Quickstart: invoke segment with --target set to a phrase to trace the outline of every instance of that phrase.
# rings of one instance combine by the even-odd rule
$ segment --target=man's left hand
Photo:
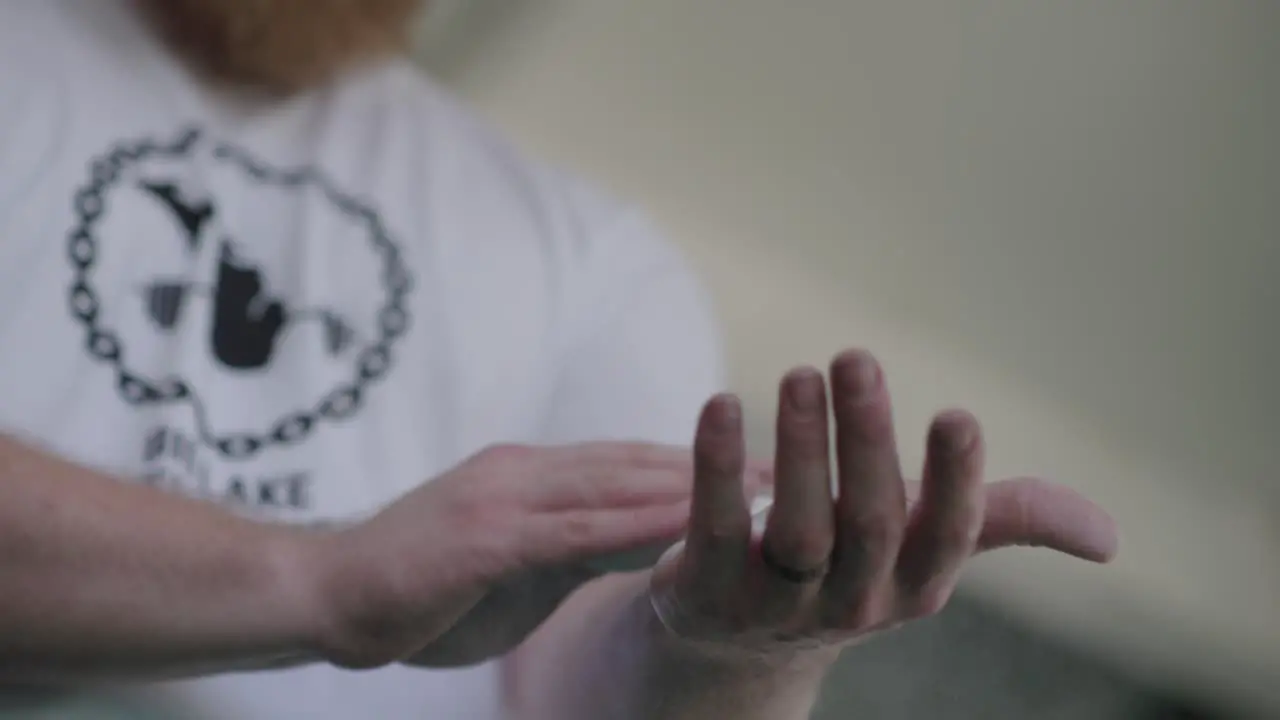
[[[868,353],[846,352],[831,363],[831,405],[836,423],[837,491],[833,498],[829,448],[827,388],[820,373],[811,369],[794,370],[781,384],[773,504],[762,536],[755,536],[741,484],[745,457],[740,407],[734,397],[720,396],[708,403],[701,418],[695,443],[695,486],[689,536],[679,555],[657,567],[653,581],[654,601],[668,627],[697,646],[751,656],[816,651],[808,654],[834,658],[834,651],[869,634],[938,612],[950,598],[966,561],[977,552],[1020,544],[1045,547],[1096,562],[1106,562],[1116,553],[1115,524],[1103,510],[1072,491],[1033,478],[983,484],[983,442],[977,421],[965,411],[940,413],[929,431],[924,472],[919,486],[904,481],[899,465],[889,399],[879,366]]]

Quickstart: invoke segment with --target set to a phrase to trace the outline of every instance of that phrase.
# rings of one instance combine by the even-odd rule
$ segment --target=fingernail
[[[719,399],[719,417],[721,426],[728,430],[735,430],[740,426],[742,417],[742,412],[740,400],[736,396],[730,395],[722,395]]]
[[[793,371],[787,379],[788,392],[788,399],[795,410],[804,413],[813,413],[823,409],[824,400],[823,393],[822,376],[815,370],[811,368],[804,368]]]
[[[937,451],[957,455],[969,450],[977,443],[980,433],[977,423],[969,413],[959,410],[941,412],[935,419],[929,438],[930,445]]]
[[[875,398],[882,386],[882,373],[879,365],[871,355],[863,352],[857,352],[844,356],[840,361],[841,371],[846,389],[851,399],[857,402],[862,402]]]

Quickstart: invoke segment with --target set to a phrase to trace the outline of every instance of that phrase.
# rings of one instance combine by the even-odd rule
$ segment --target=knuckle
[[[1013,527],[1017,534],[1024,535],[1031,533],[1036,525],[1036,499],[1043,491],[1045,483],[1039,480],[1030,480],[1018,484],[1010,494],[1008,501],[1011,509],[1010,515]]]
[[[949,588],[928,587],[908,594],[903,604],[903,614],[910,619],[921,619],[933,616],[941,612],[949,601],[951,593]]]
[[[575,477],[566,473],[557,479],[556,495],[565,507],[583,508],[596,507],[602,505],[610,490],[611,478],[604,474]]]
[[[848,523],[858,544],[863,547],[866,554],[873,558],[882,558],[895,553],[902,537],[903,531],[902,522],[897,518],[886,513],[878,513],[854,518]]]
[[[725,553],[736,553],[739,549],[746,550],[747,536],[743,534],[730,532],[720,528],[707,528],[688,536],[687,543],[690,556],[700,557],[721,555]]]
[[[858,631],[875,626],[877,622],[876,614],[869,608],[865,606],[855,606],[847,609],[842,615],[840,625],[842,629],[849,631]]]
[[[743,542],[751,534],[751,517],[745,513],[734,513],[733,515],[713,518],[707,523],[702,533],[703,537],[712,542],[726,544],[730,543]]]
[[[941,549],[963,553],[962,557],[966,557],[970,549],[976,544],[981,528],[980,523],[967,519],[961,521],[948,523],[941,527],[935,528],[932,534],[934,544]]]
[[[568,514],[562,520],[557,533],[565,546],[570,547],[581,547],[590,544],[599,535],[599,525],[591,516],[578,514]]]
[[[884,620],[884,614],[880,606],[870,594],[862,593],[851,598],[840,606],[833,616],[832,624],[838,629],[849,632],[863,631],[878,626]]]
[[[957,527],[955,541],[960,544],[970,553],[975,548],[981,535],[983,523],[981,517],[974,517],[968,519],[963,523]]]
[[[460,528],[483,527],[495,532],[500,532],[509,525],[510,520],[500,498],[494,497],[475,486],[469,486],[461,489],[450,498],[448,504],[448,512],[454,526]]]
[[[452,516],[459,519],[483,522],[494,520],[494,515],[504,513],[509,505],[520,503],[526,497],[529,485],[518,480],[527,475],[533,465],[541,459],[537,448],[509,443],[487,447],[478,452],[447,476],[449,481],[441,489],[447,488],[447,506]]]
[[[488,471],[497,472],[526,466],[531,462],[536,451],[533,447],[511,443],[504,443],[487,447],[479,452],[474,458],[475,462]]]

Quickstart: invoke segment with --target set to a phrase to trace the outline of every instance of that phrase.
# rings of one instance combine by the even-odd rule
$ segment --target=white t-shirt
[[[71,461],[286,522],[341,521],[363,517],[490,443],[629,438],[678,443],[690,441],[698,407],[722,382],[716,329],[700,289],[679,257],[634,214],[570,180],[520,158],[404,61],[388,63],[319,92],[280,104],[254,105],[196,83],[121,0],[23,0],[5,3],[0,29],[0,430],[52,450]],[[500,718],[500,670],[495,664],[451,673],[398,668],[356,674],[320,667],[173,683],[156,690],[182,707],[173,716],[242,720],[290,718]]]

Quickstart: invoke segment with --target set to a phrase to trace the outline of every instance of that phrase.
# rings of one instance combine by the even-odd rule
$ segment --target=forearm
[[[712,656],[672,637],[659,623],[646,597],[646,574],[612,576],[592,583],[575,594],[522,649],[514,661],[514,702],[519,720],[580,719],[607,717],[622,720],[712,720],[725,717],[740,720],[800,720],[809,717],[824,673],[834,656],[830,653],[782,658],[743,657],[735,660]]]
[[[313,606],[296,531],[252,523],[210,506],[117,480],[68,464],[7,439],[0,437],[0,680],[47,682],[108,678],[155,678],[314,661],[321,614]]]

